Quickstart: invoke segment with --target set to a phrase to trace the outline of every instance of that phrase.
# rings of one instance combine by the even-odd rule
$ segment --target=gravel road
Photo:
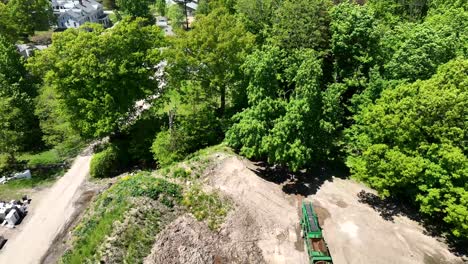
[[[82,190],[80,188],[85,181],[89,171],[91,155],[84,155],[76,158],[68,172],[43,194],[38,203],[29,213],[21,225],[20,224],[14,232],[9,232],[11,235],[7,237],[8,241],[4,248],[0,252],[0,263],[29,264],[35,264],[39,263],[52,244],[55,238],[67,225],[67,224],[75,214],[75,203],[81,195]]]

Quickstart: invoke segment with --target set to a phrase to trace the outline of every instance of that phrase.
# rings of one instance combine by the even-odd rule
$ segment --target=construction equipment
[[[331,264],[333,263],[326,243],[323,237],[322,230],[319,225],[318,218],[313,208],[312,203],[308,202],[302,202],[302,215],[300,223],[301,223],[303,237],[304,237],[307,250],[309,258],[311,264]]]

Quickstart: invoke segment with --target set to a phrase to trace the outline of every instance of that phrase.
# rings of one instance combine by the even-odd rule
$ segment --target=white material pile
[[[25,170],[25,171],[18,173],[12,174],[14,175],[10,177],[6,177],[6,176],[0,178],[0,184],[6,184],[8,181],[16,179],[30,179],[32,176],[30,170]]]
[[[14,228],[16,224],[18,224],[25,216],[27,212],[27,204],[31,201],[26,198],[28,197],[23,197],[23,201],[22,202],[13,200],[10,202],[0,202],[0,222],[2,226],[5,226],[9,228]]]

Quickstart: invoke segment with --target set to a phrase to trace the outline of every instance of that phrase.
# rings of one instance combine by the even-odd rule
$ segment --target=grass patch
[[[181,200],[181,189],[178,185],[153,177],[148,173],[144,172],[131,177],[125,176],[113,186],[100,195],[74,232],[73,248],[65,253],[60,263],[99,263],[103,257],[107,259],[112,263],[142,263],[144,257],[149,254],[157,232],[160,228],[161,208],[171,208]],[[133,217],[132,221],[124,221],[129,217]],[[116,240],[108,239],[116,235]],[[159,210],[157,204],[161,205]]]
[[[235,154],[233,150],[225,144],[223,143],[217,145],[203,149],[197,151],[187,156],[186,160],[197,161],[206,159],[208,156],[212,155],[218,152],[233,155]]]
[[[172,173],[172,177],[177,178],[189,178],[191,174],[191,172],[183,168],[179,167],[179,168],[174,169]]]
[[[35,170],[31,170],[32,178],[30,179],[25,179],[13,180],[7,183],[0,186],[0,200],[5,200],[20,199],[24,195],[29,195],[35,188],[47,186],[52,184],[55,180],[57,178],[61,176],[65,173],[65,167],[57,167],[57,168],[45,170],[39,169]]]
[[[18,157],[18,160],[26,163],[28,167],[35,167],[40,166],[55,165],[64,163],[65,159],[65,157],[61,156],[57,150],[56,149],[53,149],[35,154],[31,154],[27,153],[23,154]]]
[[[189,211],[193,214],[196,219],[200,221],[206,221],[210,229],[217,230],[221,225],[224,221],[230,208],[230,206],[227,200],[221,198],[219,194],[215,192],[209,193],[204,192],[199,185],[193,185],[188,191],[184,193],[182,204],[187,207]]]

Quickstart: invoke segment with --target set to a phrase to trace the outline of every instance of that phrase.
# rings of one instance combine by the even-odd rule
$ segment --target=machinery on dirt
[[[308,202],[302,202],[302,215],[300,223],[302,228],[302,233],[305,243],[311,264],[333,264],[332,259],[330,255],[328,247],[323,237],[322,230],[320,227],[318,220],[318,217],[313,208],[312,203]]]

